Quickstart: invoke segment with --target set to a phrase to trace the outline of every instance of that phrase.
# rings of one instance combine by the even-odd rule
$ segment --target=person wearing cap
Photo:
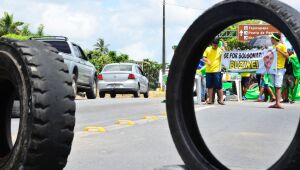
[[[218,102],[220,105],[224,105],[223,97],[222,82],[221,63],[222,49],[218,47],[219,42],[219,38],[215,38],[212,43],[212,46],[209,47],[208,46],[203,55],[204,60],[206,63],[206,86],[208,89],[208,99],[207,104],[213,104],[213,92],[216,88],[219,98]]]
[[[280,103],[281,97],[281,88],[283,83],[283,79],[285,72],[285,63],[289,56],[287,52],[287,47],[283,44],[280,42],[281,38],[281,35],[278,33],[273,33],[271,37],[271,41],[273,45],[277,52],[277,71],[275,75],[273,76],[275,89],[276,98],[276,102],[275,104],[270,106],[269,108],[276,108],[283,109],[283,107]]]

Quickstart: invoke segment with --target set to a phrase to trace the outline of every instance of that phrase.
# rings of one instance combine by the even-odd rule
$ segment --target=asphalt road
[[[165,105],[161,103],[162,99],[136,99],[128,98],[126,99],[113,99],[83,100],[77,101],[77,120],[75,138],[71,155],[66,169],[74,170],[85,169],[102,169],[113,170],[126,169],[130,170],[177,169],[182,169],[177,165],[184,165],[176,150],[170,135],[166,118],[160,114],[165,112]],[[242,170],[266,169],[272,165],[282,154],[289,144],[294,134],[299,118],[299,110],[300,104],[287,105],[285,110],[267,109],[268,103],[238,102],[228,102],[226,106],[212,105],[214,106],[196,106],[197,113],[197,119],[200,130],[208,146],[216,157],[223,163],[231,169]],[[83,132],[84,127],[93,125],[106,128],[107,132],[103,133],[91,132]],[[115,125],[115,121],[120,119],[131,120],[136,122],[134,126],[122,125]],[[154,116],[159,116],[159,120],[141,120],[145,116]]]
[[[164,99],[142,99],[127,98],[123,99],[110,99],[86,100],[77,101],[76,130],[72,151],[66,169],[71,170],[79,170],[84,169],[95,170],[99,169],[110,170],[142,170],[148,170],[159,169],[165,166],[182,165],[183,163],[178,155],[169,133],[166,117],[161,113],[165,113],[165,104],[160,102]],[[108,131],[104,133],[90,132],[84,132],[83,129],[88,126],[96,126],[103,127]],[[124,124],[118,125],[114,124],[118,120],[130,120],[135,122],[136,124],[132,126]],[[144,116],[157,116],[158,120],[144,120]]]
[[[84,169],[93,170],[168,170],[182,169],[183,162],[177,152],[173,143],[169,130],[166,116],[161,113],[165,113],[165,104],[160,102],[164,99],[148,99],[121,98],[117,99],[76,100],[77,105],[75,135],[71,154],[65,169],[70,170],[80,170]],[[227,102],[227,106],[214,105],[210,106],[204,105],[196,105],[196,114],[199,128],[207,145],[215,156],[224,164],[231,169],[236,170],[261,170],[266,169],[272,165],[282,154],[290,143],[293,137],[299,121],[299,113],[300,103],[285,105],[286,109],[282,110],[270,109],[266,108],[271,103],[237,102]],[[87,132],[83,130],[89,126],[102,128],[107,132]],[[114,124],[119,120],[131,120],[120,124]],[[127,125],[133,122],[135,125]],[[146,115],[148,119],[143,119]]]

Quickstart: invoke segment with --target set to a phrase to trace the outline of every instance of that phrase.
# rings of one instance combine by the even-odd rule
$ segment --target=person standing
[[[197,70],[197,74],[201,77],[201,91],[199,92],[201,95],[201,102],[205,102],[207,97],[206,80],[206,67],[205,63],[203,59],[201,59],[198,66]]]
[[[273,81],[275,86],[276,102],[275,104],[270,106],[269,108],[274,108],[283,109],[283,107],[280,103],[281,97],[281,88],[283,83],[283,79],[285,72],[285,63],[289,56],[287,52],[287,47],[283,44],[280,42],[281,38],[281,35],[278,33],[273,33],[271,37],[271,41],[273,45],[277,52],[277,71],[275,75],[274,76],[274,80],[276,81]]]
[[[300,64],[298,58],[294,52],[293,48],[288,50],[289,56],[290,54],[289,60],[288,62],[292,64],[293,74],[293,75],[295,79],[295,86],[292,90],[292,100],[290,102],[291,104],[295,102],[296,94],[297,96],[298,89],[300,78]]]
[[[292,92],[293,91],[295,84],[295,79],[293,71],[293,67],[291,62],[287,61],[285,65],[286,71],[283,79],[283,83],[282,88],[283,86],[282,97],[283,101],[280,103],[288,103],[290,102],[289,97],[289,90],[290,88]],[[290,57],[291,56],[293,55],[293,51],[290,49],[288,49],[288,53]]]
[[[213,93],[214,89],[216,89],[220,100],[218,100],[219,105],[224,105],[223,95],[222,84],[221,64],[222,49],[218,47],[219,42],[219,38],[215,38],[212,43],[212,46],[208,47],[203,54],[204,60],[206,63],[206,86],[208,89],[208,99],[207,104],[213,104]]]

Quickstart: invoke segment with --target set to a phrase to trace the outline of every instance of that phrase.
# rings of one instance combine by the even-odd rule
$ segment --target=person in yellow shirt
[[[218,102],[220,105],[224,105],[223,98],[222,82],[221,63],[222,50],[218,46],[219,42],[219,38],[215,38],[212,43],[212,46],[206,48],[206,49],[203,55],[204,60],[206,64],[206,86],[208,89],[208,99],[207,104],[213,104],[213,92],[216,88],[219,98]]]
[[[273,79],[276,81],[273,81],[275,86],[276,91],[276,102],[275,104],[270,106],[269,108],[276,108],[283,109],[283,107],[280,103],[281,97],[281,88],[283,83],[283,79],[285,72],[285,63],[289,56],[287,52],[287,47],[283,44],[280,42],[281,38],[281,35],[278,33],[273,33],[271,37],[271,41],[273,45],[277,52],[277,72],[273,77]]]

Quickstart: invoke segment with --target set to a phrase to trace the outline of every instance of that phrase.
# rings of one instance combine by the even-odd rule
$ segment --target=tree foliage
[[[108,45],[106,45],[104,39],[100,38],[99,38],[95,46],[95,50],[86,50],[84,53],[89,54],[93,57],[89,61],[94,64],[97,69],[97,72],[100,73],[105,65],[113,63],[125,63],[123,62],[132,63],[138,63],[142,67],[146,77],[148,78],[149,82],[149,86],[152,90],[153,89],[157,88],[157,84],[159,77],[159,70],[161,69],[161,65],[154,61],[149,60],[151,59],[146,59],[142,61],[135,61],[130,59],[129,55],[125,54],[119,54],[115,51],[109,50]]]
[[[100,73],[105,65],[107,64],[114,63],[120,63],[129,62],[129,56],[126,54],[117,54],[117,52],[115,51],[109,51],[105,54],[104,54],[99,50],[96,49],[92,50],[86,50],[85,52],[86,54],[90,54],[92,57],[90,60],[90,62],[94,64],[97,69],[97,72]]]
[[[32,36],[25,36],[14,34],[5,34],[7,35],[3,35],[2,37],[7,38],[21,40],[27,40]]]
[[[24,24],[21,30],[21,35],[25,36],[29,36],[32,35],[31,31],[29,29],[29,24]]]
[[[248,42],[241,42],[236,39],[238,38],[230,38],[232,39],[227,39],[227,49],[228,51],[237,50],[245,50],[253,48],[248,45]]]
[[[44,25],[42,24],[40,24],[37,31],[36,36],[40,37],[44,36]]]
[[[20,32],[21,32],[19,27],[23,25],[25,23],[17,21],[15,23],[14,19],[13,14],[10,14],[6,12],[4,12],[4,16],[0,19],[0,36],[11,33],[16,34],[20,34]]]
[[[129,55],[120,53],[116,51],[112,51],[108,49],[109,45],[105,43],[104,39],[99,38],[94,46],[95,48],[92,50],[86,50],[85,53],[91,55],[90,62],[95,65],[98,73],[100,73],[106,64],[115,63],[122,63],[126,62],[131,63],[136,63],[140,64],[144,71],[145,75],[149,80],[149,87],[152,89],[156,89],[159,76],[159,70],[161,69],[161,65],[156,62],[149,60],[151,59],[146,59],[142,61],[137,61],[131,60]],[[29,30],[30,25],[24,22],[14,21],[13,14],[5,12],[2,18],[0,18],[0,37],[4,37],[13,39],[26,40],[33,36],[38,37],[44,36],[44,29],[45,29],[44,25],[40,24],[38,28],[36,34]]]
[[[0,20],[0,37],[4,37],[17,39],[24,40],[28,39],[28,37],[35,36],[40,36],[38,37],[44,36],[44,25],[40,24],[38,28],[36,33],[32,33],[29,28],[30,25],[26,23],[18,21],[15,21],[14,18],[13,14],[10,14],[6,12],[4,12],[4,14]]]
[[[236,36],[232,38],[223,38],[221,39],[227,43],[227,49],[225,49],[229,51],[234,50],[244,50],[253,48],[248,45],[248,42],[239,42]],[[245,20],[232,25],[226,28],[224,31],[228,30],[231,31],[236,31],[238,30],[238,26],[242,24],[267,24],[266,22],[259,20]]]
[[[159,80],[159,71],[162,67],[162,65],[154,61],[152,61],[149,59],[144,59],[142,63],[142,67],[145,75],[148,79],[149,81],[149,85],[150,89],[156,89],[158,84],[157,84]]]
[[[109,50],[108,48],[109,44],[105,44],[105,43],[104,39],[100,38],[99,38],[95,45],[93,46],[95,46],[95,50],[101,52],[99,53],[106,55],[104,54],[108,54]]]

